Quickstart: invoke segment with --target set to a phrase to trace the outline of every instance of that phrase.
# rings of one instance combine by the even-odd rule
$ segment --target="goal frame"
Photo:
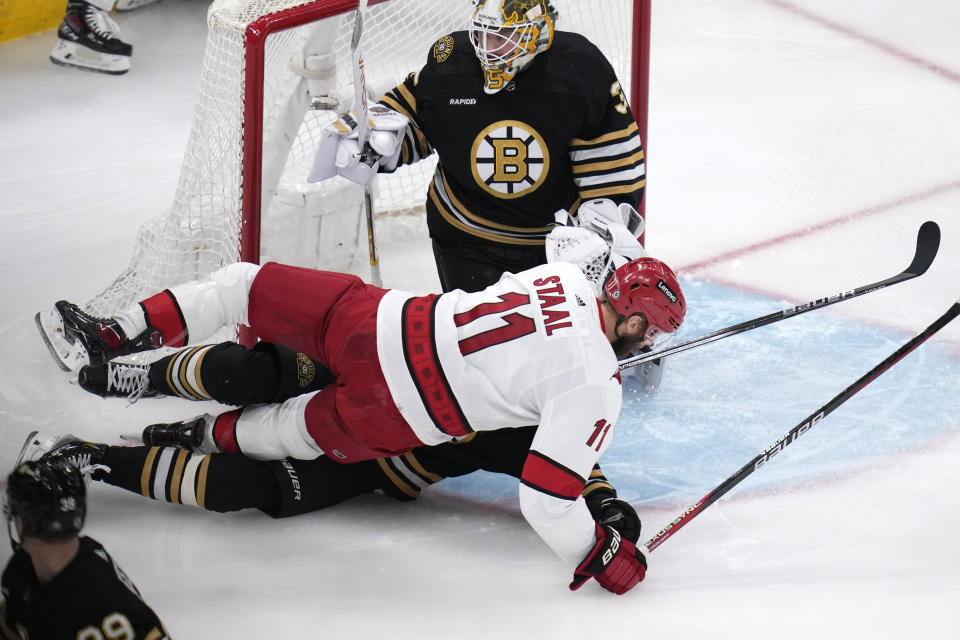
[[[316,0],[310,3],[263,16],[250,23],[246,28],[245,45],[243,132],[242,151],[244,160],[242,174],[240,261],[260,263],[262,160],[264,126],[262,108],[264,93],[265,46],[269,35],[314,21],[355,10],[357,5],[356,0]],[[629,100],[644,148],[645,168],[648,160],[649,148],[647,135],[649,83],[651,0],[633,0],[632,55],[630,93]],[[391,0],[369,0],[370,7]],[[645,197],[639,212],[645,217]]]

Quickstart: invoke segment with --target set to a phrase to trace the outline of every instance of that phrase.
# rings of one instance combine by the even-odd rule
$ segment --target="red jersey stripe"
[[[580,494],[587,481],[571,470],[537,451],[531,450],[527,457],[522,471],[521,482],[534,489],[552,496],[569,500],[575,500]]]
[[[416,385],[427,412],[437,428],[447,435],[459,437],[473,432],[466,419],[451,389],[443,371],[436,349],[434,330],[434,308],[437,298],[436,294],[422,297],[412,298],[405,303],[402,314],[404,355],[409,372]]]
[[[184,346],[188,340],[188,334],[184,317],[180,308],[173,294],[169,290],[165,290],[140,302],[147,324],[160,332],[163,338],[163,346],[178,347]]]

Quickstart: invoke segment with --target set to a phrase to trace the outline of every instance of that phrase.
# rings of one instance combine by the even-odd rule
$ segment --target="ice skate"
[[[69,434],[62,434],[51,436],[44,436],[34,430],[27,437],[21,449],[15,464],[14,468],[25,462],[41,460],[61,460],[70,464],[82,472],[87,480],[94,471],[103,469],[110,470],[101,464],[103,455],[106,450],[106,445],[85,442]]]
[[[14,466],[16,469],[22,462],[32,461],[39,458],[48,449],[43,447],[43,442],[39,435],[39,431],[31,431],[28,435],[24,442],[16,459]]]
[[[104,364],[94,365],[86,365],[81,368],[78,375],[78,383],[84,390],[102,397],[125,397],[132,403],[143,397],[154,397],[161,394],[151,386],[149,378],[150,365],[140,365],[109,362]]]
[[[58,301],[50,311],[36,313],[35,320],[44,342],[62,369],[66,371],[74,371],[87,364],[98,365],[117,357],[162,346],[162,338],[157,330],[149,328],[132,340],[128,339],[121,327],[114,318],[100,318],[88,315],[76,305],[65,301]]]
[[[207,435],[207,416],[203,415],[193,419],[181,422],[152,424],[146,427],[143,431],[141,438],[143,445],[161,447],[175,447],[201,453],[212,453],[218,450],[212,439],[212,434]]]
[[[69,434],[63,434],[47,439],[42,446],[43,453],[37,458],[45,461],[62,462],[73,466],[83,474],[85,481],[89,482],[96,472],[109,473],[111,469],[102,463],[108,445],[88,442]]]
[[[58,41],[50,55],[51,62],[58,65],[95,71],[115,75],[126,73],[130,68],[132,46],[120,40],[118,27],[104,11],[82,0],[71,0],[58,30]]]

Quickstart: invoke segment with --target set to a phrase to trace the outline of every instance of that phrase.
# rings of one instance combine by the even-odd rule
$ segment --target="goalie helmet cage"
[[[350,41],[357,0],[214,0],[208,12],[208,32],[198,97],[172,208],[140,227],[128,268],[99,295],[84,305],[92,314],[109,315],[167,287],[201,277],[238,260],[257,262],[271,258],[291,264],[347,271],[353,259],[366,253],[362,224],[362,188],[338,177],[315,185],[305,182],[321,128],[353,106]],[[370,0],[364,18],[365,81],[374,100],[423,65],[434,42],[444,34],[467,28],[474,0]],[[559,14],[557,28],[581,33],[598,45],[613,65],[630,103],[646,147],[650,0],[550,0]],[[378,226],[399,214],[422,214],[428,182],[435,169],[434,157],[374,180],[375,214]]]

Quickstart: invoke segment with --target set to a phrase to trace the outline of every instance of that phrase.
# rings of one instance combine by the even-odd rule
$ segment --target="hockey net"
[[[199,92],[175,197],[171,209],[140,227],[128,269],[85,307],[94,314],[107,315],[174,284],[196,279],[238,259],[259,262],[271,259],[296,265],[357,272],[367,253],[362,188],[338,177],[313,185],[305,182],[321,128],[353,105],[350,42],[357,0],[215,0],[208,11],[208,33]],[[370,0],[364,19],[363,43],[367,89],[374,101],[423,64],[434,41],[444,34],[467,27],[474,0]],[[603,50],[616,70],[646,142],[646,68],[650,0],[550,0],[559,13],[558,29],[583,33]],[[374,182],[375,223],[379,241],[426,233],[422,215],[428,181],[435,168],[435,157],[378,178]]]

